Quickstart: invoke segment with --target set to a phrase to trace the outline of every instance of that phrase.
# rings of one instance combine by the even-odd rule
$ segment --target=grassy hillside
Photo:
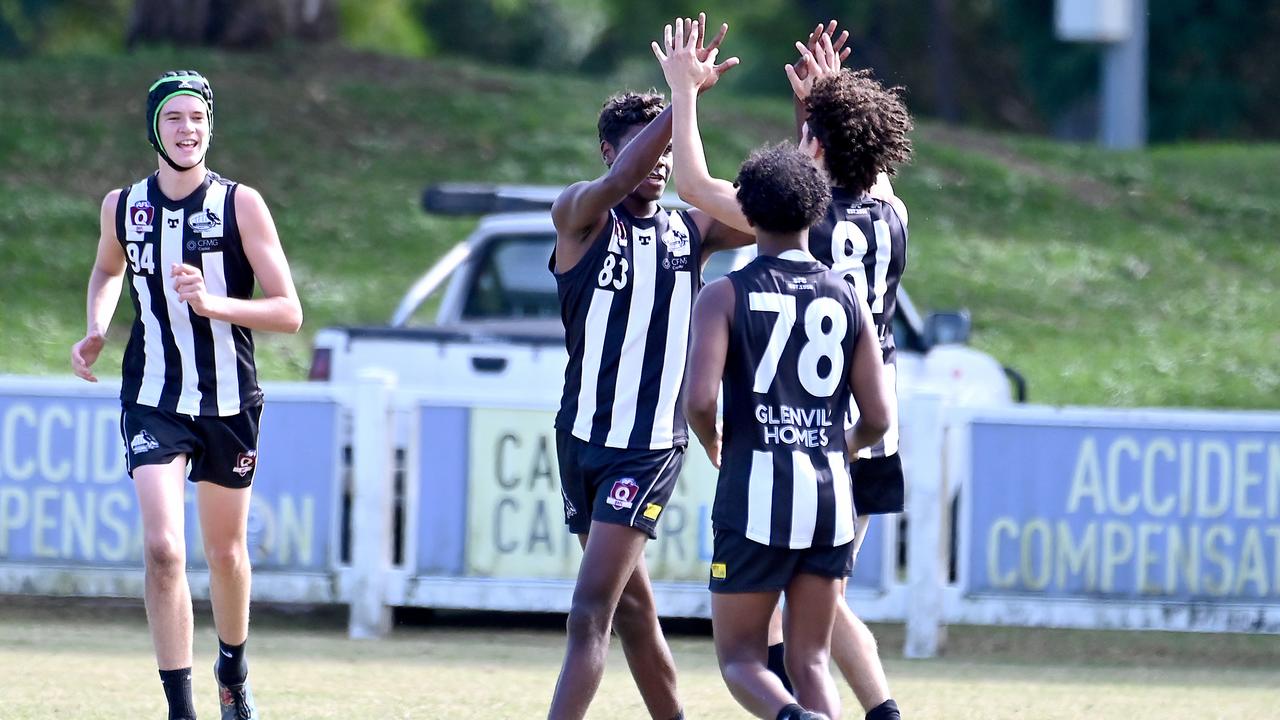
[[[0,356],[0,373],[65,373],[67,348],[83,333],[83,290],[93,253],[101,195],[155,169],[142,123],[143,90],[159,70],[195,66],[212,78],[218,105],[211,168],[260,188],[274,211],[306,308],[307,328],[296,338],[261,336],[260,364],[267,379],[299,379],[308,362],[310,333],[326,324],[383,322],[410,281],[467,231],[471,223],[427,217],[416,207],[420,189],[431,180],[566,182],[599,172],[593,117],[610,84],[447,62],[415,62],[327,49],[304,49],[263,55],[154,51],[118,58],[80,58],[0,63]],[[1187,146],[1124,155],[1038,140],[959,131],[925,123],[916,136],[917,160],[896,183],[911,209],[911,255],[906,283],[918,303],[932,307],[968,307],[975,318],[974,344],[1027,374],[1034,401],[1061,403],[1269,408],[1280,402],[1280,298],[1275,291],[1280,270],[1280,146]],[[751,146],[789,135],[790,113],[780,81],[778,101],[710,94],[703,104],[712,170],[728,177]],[[115,368],[127,331],[127,307],[121,308],[102,370]]]

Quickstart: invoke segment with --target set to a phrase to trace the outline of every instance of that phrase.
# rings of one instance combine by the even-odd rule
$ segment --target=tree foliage
[[[131,47],[137,44],[159,42],[215,45],[229,47],[269,47],[286,38],[319,39],[333,36],[337,29],[337,13],[333,0],[135,0],[128,24],[127,44]]]
[[[119,48],[147,43],[194,43],[233,47],[268,47],[285,40],[338,37],[354,47],[420,57],[439,53],[468,55],[484,61],[606,75],[634,85],[661,82],[647,45],[674,16],[705,9],[712,23],[729,22],[733,30],[721,56],[740,55],[744,62],[726,78],[726,85],[748,92],[779,93],[788,90],[781,66],[797,57],[793,45],[817,23],[835,16],[852,33],[853,65],[872,68],[885,81],[905,86],[913,111],[951,121],[1087,138],[1096,125],[1101,55],[1100,47],[1062,42],[1054,36],[1054,0],[731,0],[647,0],[275,0],[0,0],[0,56]],[[1156,140],[1210,137],[1280,137],[1280,122],[1269,106],[1280,90],[1280,2],[1270,0],[1149,0],[1151,137]]]

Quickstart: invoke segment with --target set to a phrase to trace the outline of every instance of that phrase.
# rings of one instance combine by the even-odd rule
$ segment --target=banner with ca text
[[[577,574],[581,553],[577,539],[566,530],[556,455],[553,411],[478,409],[470,410],[470,431],[465,566],[466,575],[488,577],[573,579]],[[687,449],[682,473],[670,502],[661,511],[657,540],[647,544],[646,560],[651,577],[657,581],[707,582],[712,548],[711,510],[718,474],[696,441]],[[877,589],[883,587],[884,546],[881,523],[873,523],[850,584]]]

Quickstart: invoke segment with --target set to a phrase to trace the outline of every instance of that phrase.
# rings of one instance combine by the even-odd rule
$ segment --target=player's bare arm
[[[556,253],[556,268],[559,273],[574,267],[587,250],[587,242],[600,232],[607,220],[609,210],[618,204],[640,184],[654,169],[670,142],[671,114],[668,107],[614,157],[605,156],[609,166],[606,172],[594,180],[577,182],[563,190],[552,206],[552,219],[557,232]],[[611,152],[602,141],[602,152]]]
[[[850,56],[852,49],[846,46],[849,36],[847,29],[836,37],[837,21],[832,19],[825,26],[818,23],[804,44],[795,43],[801,55],[796,62],[786,66],[789,80],[794,76],[792,83],[796,125],[796,137],[803,140],[802,128],[807,119],[808,112],[804,102],[812,85],[819,77],[812,76],[815,70],[821,74],[825,69],[826,74],[838,73],[842,62]],[[816,60],[820,55],[825,68],[809,62],[808,56]],[[826,54],[826,45],[830,45],[833,55]]]
[[[690,34],[678,19],[673,30],[669,24],[664,33],[664,44],[660,47],[654,42],[653,49],[672,92],[673,128],[673,144],[678,192],[682,198],[715,220],[726,225],[744,235],[754,235],[753,230],[741,212],[732,183],[710,176],[697,122],[697,99],[700,92],[717,73],[714,50],[700,59],[697,44],[697,28]],[[726,69],[737,63],[737,58],[731,58],[722,64]],[[739,244],[750,242],[738,237]]]
[[[691,339],[686,389],[685,412],[690,427],[698,437],[715,468],[720,468],[721,432],[717,422],[719,392],[728,350],[731,320],[734,312],[735,298],[731,280],[721,278],[707,285],[701,292],[694,307],[690,333]]]
[[[889,203],[895,210],[899,216],[904,227],[908,225],[908,212],[904,201],[896,195],[887,172],[882,172],[877,175],[875,184],[868,190],[868,194],[874,198]]]
[[[94,265],[88,284],[86,309],[87,325],[85,337],[74,345],[71,351],[71,363],[75,375],[90,382],[98,382],[91,370],[105,344],[106,334],[112,317],[117,306],[125,271],[125,257],[116,235],[115,220],[120,191],[113,190],[104,197],[100,212],[100,232]]]
[[[235,208],[245,253],[262,290],[263,297],[250,299],[231,298],[208,293],[200,270],[192,265],[176,264],[170,269],[175,289],[194,312],[210,319],[220,320],[251,329],[288,333],[296,333],[302,325],[302,311],[274,222],[262,196],[255,189],[240,185],[235,196]]]
[[[849,387],[859,411],[859,418],[854,427],[846,432],[847,453],[851,462],[858,451],[879,441],[891,425],[894,410],[893,396],[886,384],[883,369],[883,358],[872,314],[864,298],[857,298],[862,318],[862,329],[855,343],[853,361],[850,365]]]

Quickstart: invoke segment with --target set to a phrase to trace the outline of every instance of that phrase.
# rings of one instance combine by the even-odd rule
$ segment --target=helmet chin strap
[[[188,167],[184,167],[179,165],[170,158],[167,152],[160,151],[158,155],[174,170],[181,173],[192,170],[200,165],[204,160],[207,155],[207,147],[205,153],[195,164]]]

